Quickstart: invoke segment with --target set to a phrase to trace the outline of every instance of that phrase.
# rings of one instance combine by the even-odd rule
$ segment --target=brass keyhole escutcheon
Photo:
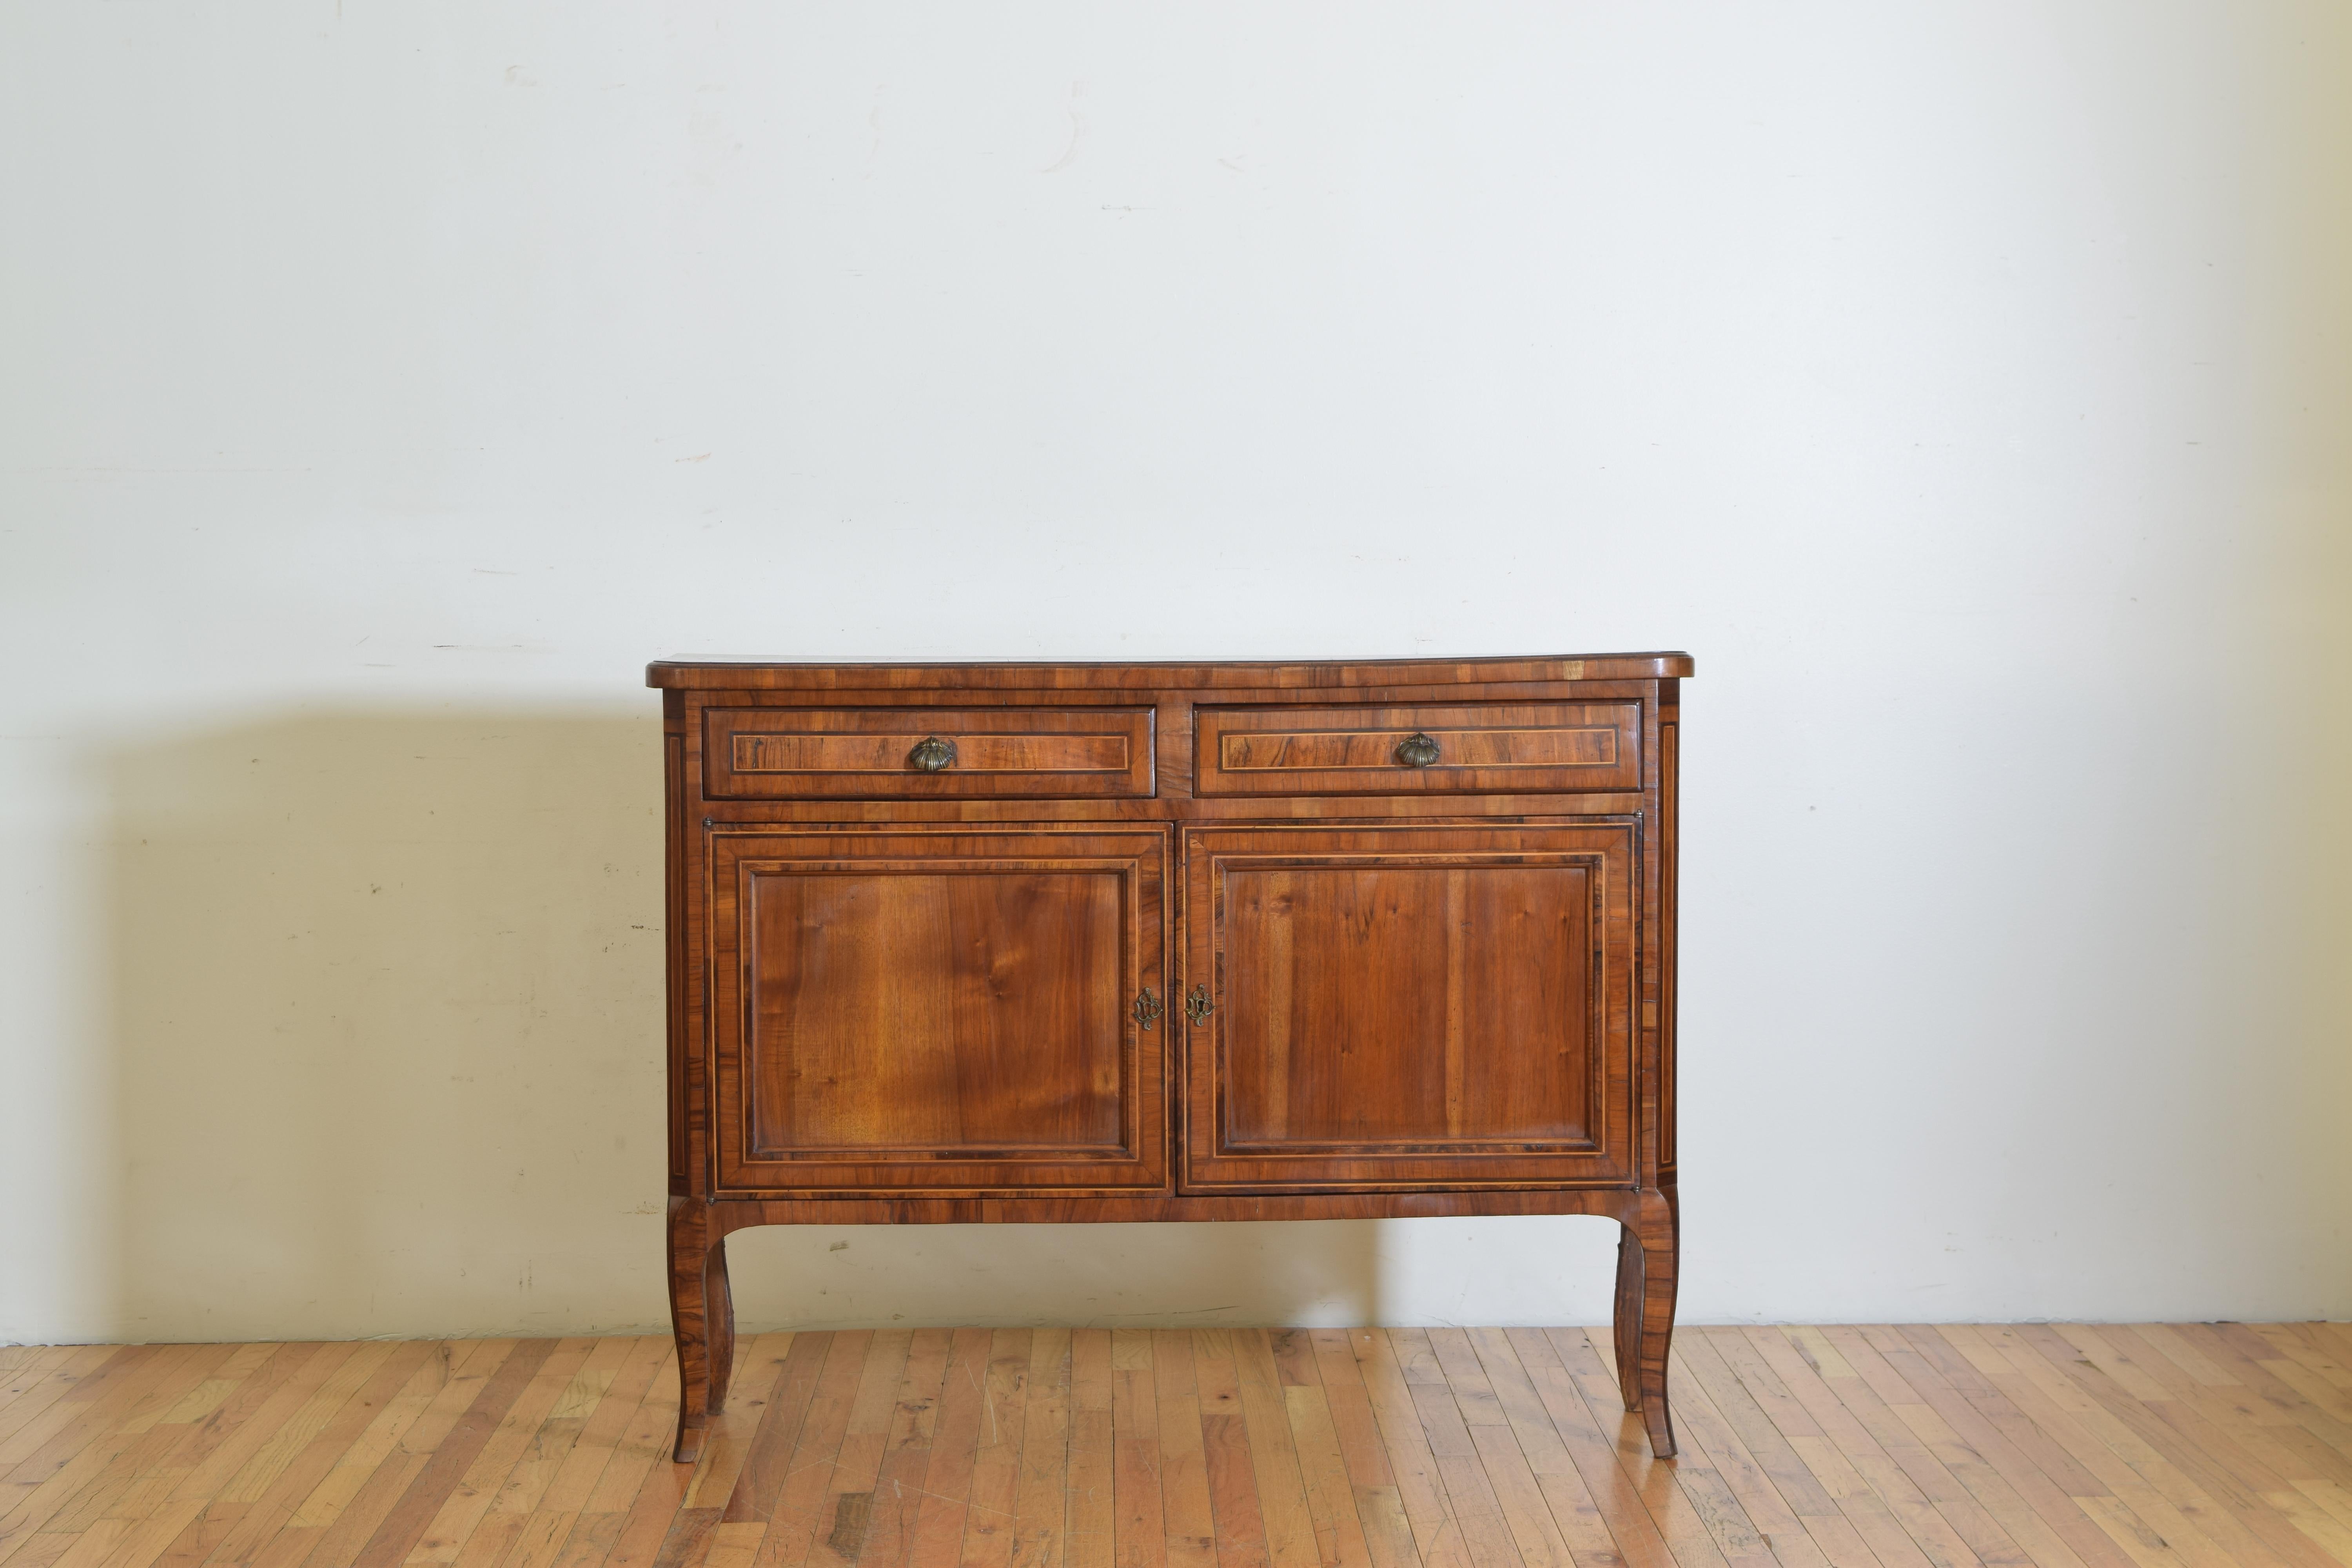
[[[1140,1028],[1146,1031],[1151,1030],[1164,1011],[1162,1003],[1147,985],[1134,1001],[1133,1014]]]
[[[1424,732],[1416,732],[1398,744],[1395,753],[1398,762],[1408,767],[1425,768],[1435,764],[1442,758],[1439,742]]]
[[[957,752],[953,743],[935,736],[929,736],[914,745],[908,755],[908,763],[917,770],[930,773],[940,772],[951,766],[956,762]]]
[[[1213,1002],[1206,987],[1197,984],[1190,992],[1185,1002],[1186,1016],[1195,1027],[1204,1024],[1213,1012]]]

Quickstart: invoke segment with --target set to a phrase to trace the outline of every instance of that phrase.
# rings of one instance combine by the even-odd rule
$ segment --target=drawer
[[[1626,703],[1280,707],[1202,707],[1195,710],[1196,795],[1398,794],[1429,792],[1494,794],[1569,791],[1632,791],[1640,788],[1641,707]]]
[[[720,707],[705,711],[704,794],[713,799],[821,798],[1147,797],[1154,794],[1152,709],[735,708]]]

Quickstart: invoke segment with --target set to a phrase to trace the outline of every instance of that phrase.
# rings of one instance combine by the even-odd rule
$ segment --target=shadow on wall
[[[664,1326],[660,731],[653,714],[444,712],[300,715],[123,749],[105,759],[113,813],[111,1004],[118,1050],[120,1321],[126,1338],[168,1340],[649,1331]],[[818,1228],[741,1232],[729,1243],[744,1327],[1034,1322],[1349,1322],[1378,1321],[1373,1224]]]

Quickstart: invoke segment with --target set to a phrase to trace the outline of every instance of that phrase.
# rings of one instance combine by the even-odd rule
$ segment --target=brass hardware
[[[1395,753],[1398,763],[1409,767],[1425,768],[1435,764],[1441,758],[1441,749],[1438,742],[1424,732],[1416,732],[1398,744]]]
[[[1213,999],[1204,985],[1196,984],[1188,995],[1185,1004],[1185,1013],[1194,1027],[1203,1025],[1213,1012]]]
[[[1142,1030],[1150,1031],[1164,1011],[1162,1003],[1147,985],[1134,1001],[1133,1015]]]
[[[930,735],[916,744],[908,754],[908,763],[917,770],[930,773],[940,772],[951,766],[958,757],[953,742]]]

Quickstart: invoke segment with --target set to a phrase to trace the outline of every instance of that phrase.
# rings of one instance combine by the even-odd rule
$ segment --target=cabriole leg
[[[1621,1386],[1628,1410],[1641,1412],[1654,1458],[1671,1458],[1676,1451],[1668,1401],[1667,1371],[1676,1294],[1678,1262],[1678,1202],[1674,1192],[1644,1191],[1622,1222],[1614,1332],[1620,1365]]]
[[[672,1197],[668,1204],[669,1287],[680,1380],[679,1420],[674,1458],[683,1464],[698,1458],[709,1422],[724,1405],[734,1346],[733,1314],[723,1239],[714,1224],[709,1204],[698,1198]]]

